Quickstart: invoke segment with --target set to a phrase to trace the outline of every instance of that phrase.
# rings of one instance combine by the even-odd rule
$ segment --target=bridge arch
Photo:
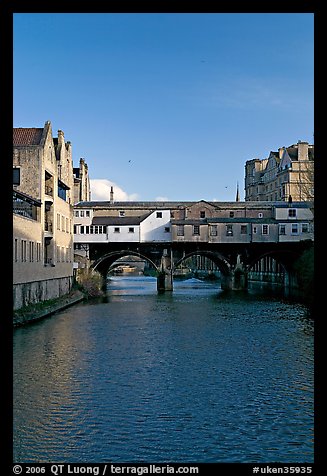
[[[96,260],[90,265],[91,269],[96,270],[104,277],[106,276],[110,268],[114,262],[121,258],[125,256],[133,256],[138,257],[150,263],[158,273],[159,271],[158,266],[154,263],[152,259],[145,255],[135,251],[129,250],[120,250],[106,253]]]
[[[221,253],[217,252],[201,250],[197,250],[186,254],[175,262],[173,270],[177,268],[181,264],[189,258],[197,255],[204,256],[211,260],[219,269],[222,275],[226,277],[230,275],[230,271],[231,267],[228,261]]]

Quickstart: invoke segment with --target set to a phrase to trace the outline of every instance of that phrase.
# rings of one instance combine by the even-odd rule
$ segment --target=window
[[[57,262],[60,262],[60,246],[57,246]]]
[[[121,210],[123,211],[119,211],[119,216],[121,217],[125,217],[125,211]]]
[[[66,200],[66,192],[67,188],[64,186],[63,185],[59,180],[58,182],[58,197],[64,200],[65,202]]]
[[[129,229],[129,233],[134,233],[134,227],[130,227]]]
[[[241,234],[247,234],[247,225],[241,225]]]
[[[18,239],[15,239],[14,242],[14,261],[17,262],[18,260]]]
[[[86,212],[85,210],[85,215],[86,217],[90,217],[90,212],[88,209]]]
[[[84,234],[84,226],[80,226],[80,234]]]
[[[218,234],[217,225],[211,225],[210,228],[210,236],[217,236]]]
[[[284,225],[280,225],[279,230],[279,234],[282,235],[286,235],[286,226]]]
[[[69,222],[67,217],[66,219],[66,231],[68,234],[69,230]]]
[[[184,225],[177,225],[177,236],[184,236]]]
[[[253,228],[253,234],[256,234],[257,232],[257,228],[255,225]]]
[[[34,262],[34,243],[35,242],[31,241],[29,243],[29,260],[30,262]]]
[[[73,233],[76,234],[77,232],[77,225],[74,225],[73,229]]]
[[[156,218],[162,218],[162,212],[156,212]]]
[[[80,213],[80,217],[84,217],[84,210],[81,210]]]
[[[230,214],[230,218],[234,218],[234,212],[232,211],[230,211],[229,216]]]
[[[205,218],[205,211],[200,211],[200,218],[203,218],[201,219]]]
[[[19,186],[20,184],[20,168],[13,168],[13,185],[15,185]]]
[[[75,211],[74,214],[75,217],[79,217],[79,211]]]
[[[262,234],[264,235],[268,235],[269,233],[269,229],[268,225],[262,225]]]
[[[164,231],[166,232],[164,233],[169,233],[170,231],[170,227],[165,227]]]
[[[65,231],[65,218],[63,215],[61,218],[61,230],[64,231]]]
[[[27,246],[27,241],[25,240],[21,240],[21,260],[22,262],[26,262]]]
[[[193,228],[193,235],[200,235],[200,226],[198,225],[194,225]]]
[[[289,209],[288,212],[288,216],[293,218],[296,217],[296,209]]]
[[[298,234],[298,224],[292,224],[292,226],[291,233],[294,234]]]
[[[59,213],[57,213],[57,230],[60,230],[60,226],[61,218]]]
[[[36,261],[39,262],[41,261],[41,243],[37,242],[36,245]]]
[[[303,223],[301,226],[301,232],[304,233],[308,233],[309,231],[309,225],[307,223]]]
[[[263,213],[261,212],[258,213],[258,218],[263,218]]]
[[[118,227],[114,228],[114,233],[120,233],[120,229],[121,228]]]
[[[233,225],[226,225],[226,235],[229,236],[233,236]]]

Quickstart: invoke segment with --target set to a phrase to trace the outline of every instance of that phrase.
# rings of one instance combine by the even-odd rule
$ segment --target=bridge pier
[[[237,255],[237,261],[235,266],[231,268],[228,274],[222,276],[221,287],[224,290],[234,290],[232,291],[246,290],[248,286],[248,280],[247,271],[243,263],[241,262],[240,255]]]
[[[172,262],[172,258],[168,256],[168,253],[166,249],[164,249],[159,271],[157,278],[157,289],[158,293],[162,293],[166,291],[173,291],[173,275]]]

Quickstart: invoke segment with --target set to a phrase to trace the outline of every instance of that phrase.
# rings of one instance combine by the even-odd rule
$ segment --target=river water
[[[205,283],[193,279],[174,283],[174,293],[156,294],[156,279],[149,277],[117,277],[110,280],[106,301],[79,304],[40,322],[14,330],[14,462],[84,463],[119,462],[129,463],[230,462],[246,463],[264,462],[313,463],[313,324],[304,306],[250,292],[244,293],[227,293],[219,290],[217,283]]]

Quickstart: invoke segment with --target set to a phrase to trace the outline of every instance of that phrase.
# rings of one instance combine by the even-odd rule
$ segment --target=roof
[[[18,147],[21,146],[33,146],[40,145],[43,133],[43,128],[13,128],[13,145]]]
[[[264,218],[249,218],[243,217],[233,218],[223,217],[221,218],[211,218],[205,219],[201,221],[200,220],[184,219],[180,219],[172,220],[172,225],[198,225],[219,224],[219,223],[226,224],[239,224],[256,223],[261,224],[276,223],[276,219],[266,217]]]
[[[175,209],[193,206],[202,202],[207,203],[219,209],[230,208],[238,209],[249,208],[271,208],[275,202],[267,201],[243,201],[221,202],[216,201],[212,202],[201,200],[196,201],[165,201],[167,202],[159,201],[123,201],[119,202],[117,201],[113,202],[107,201],[81,201],[74,205],[77,208],[88,208],[119,209],[137,208],[144,209],[154,209],[152,210],[161,209]]]
[[[92,225],[117,225],[121,226],[128,225],[126,226],[134,225],[138,225],[147,217],[152,213],[148,213],[141,216],[118,217],[111,217],[105,216],[101,217],[94,217],[92,221]]]

